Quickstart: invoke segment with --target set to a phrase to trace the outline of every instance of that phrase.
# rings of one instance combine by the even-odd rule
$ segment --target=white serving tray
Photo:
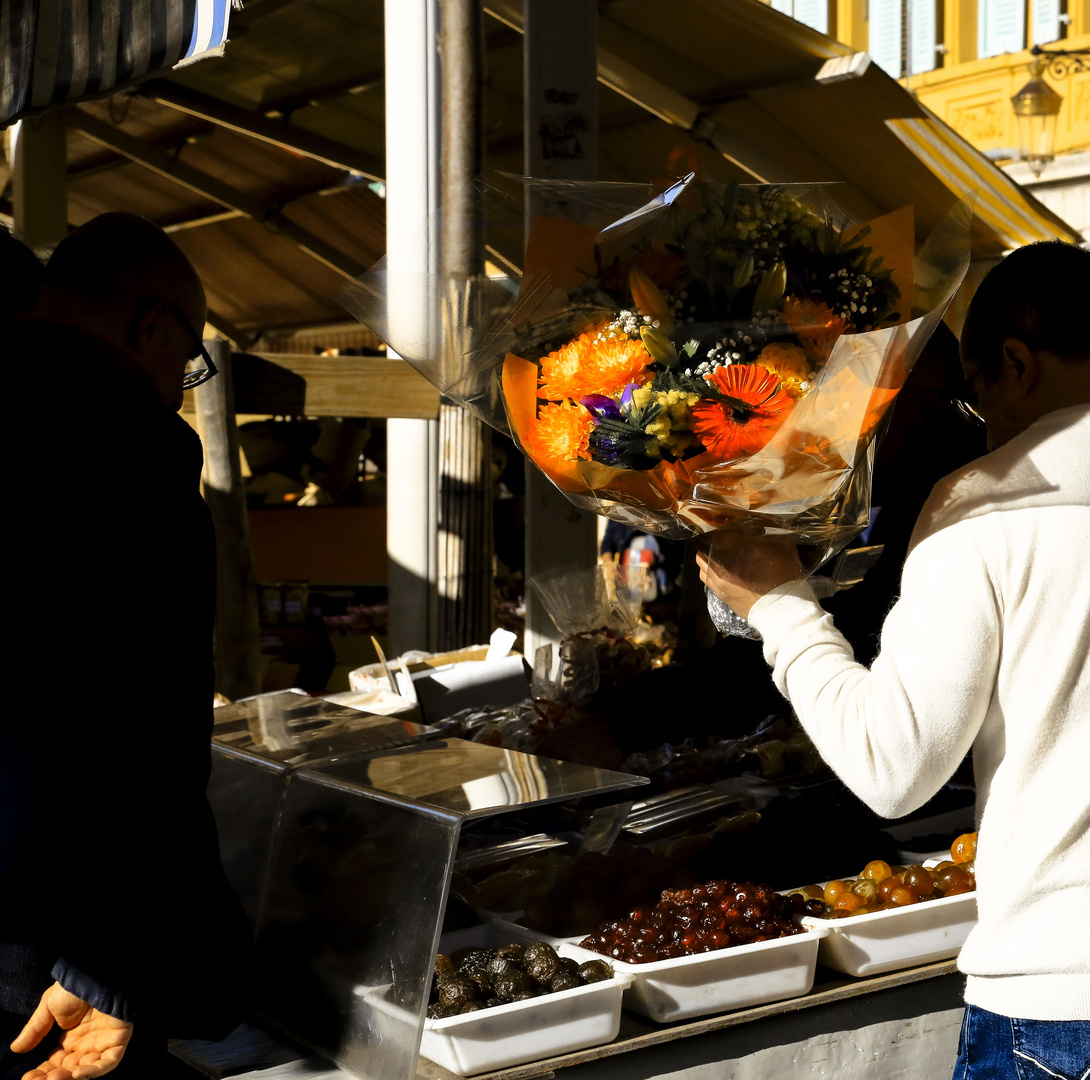
[[[977,920],[976,892],[923,901],[909,906],[838,919],[804,916],[803,924],[828,931],[820,942],[818,958],[823,965],[853,976],[870,976],[950,958],[957,955]]]
[[[826,933],[824,926],[807,927],[806,933],[672,959],[639,964],[621,962],[570,943],[570,939],[556,939],[534,934],[538,939],[549,940],[581,960],[606,959],[618,974],[630,976],[632,981],[624,993],[624,1006],[658,1022],[669,1022],[745,1008],[807,994],[813,986],[819,943]],[[517,924],[496,923],[525,935],[533,933]]]
[[[616,1038],[619,1029],[622,995],[632,978],[617,971],[618,965],[607,959],[616,970],[613,979],[453,1017],[425,1021],[420,1050],[421,1055],[460,1076],[496,1070],[607,1043]],[[439,952],[447,953],[472,945],[492,947],[509,942],[541,940],[514,924],[493,923],[446,935],[440,940]],[[560,945],[557,952],[583,962],[591,955],[576,947]]]

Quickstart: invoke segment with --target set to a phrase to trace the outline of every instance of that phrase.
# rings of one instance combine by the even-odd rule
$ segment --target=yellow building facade
[[[1056,119],[1052,161],[1036,165],[1040,175],[1020,158],[1021,136],[1011,99],[1030,79],[1034,44],[1046,51],[1090,49],[1090,0],[827,0],[770,0],[772,6],[865,53],[914,93],[920,102],[975,147],[983,152],[1090,240],[1090,55],[1084,56],[1083,71],[1070,64],[1065,72],[1045,69],[1043,80],[1063,98]]]

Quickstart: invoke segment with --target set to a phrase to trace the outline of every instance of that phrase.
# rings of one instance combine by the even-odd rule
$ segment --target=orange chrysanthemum
[[[782,317],[813,361],[819,366],[827,361],[836,340],[845,332],[846,326],[844,319],[834,314],[829,307],[820,301],[789,297],[784,301]]]
[[[640,340],[633,340],[623,335],[607,335],[599,329],[591,329],[561,348],[543,357],[539,396],[551,399],[569,398],[576,399],[592,394],[610,395],[621,392],[630,382],[641,386],[653,377],[647,369],[653,360]]]
[[[589,437],[594,425],[592,415],[585,407],[568,402],[550,402],[543,406],[537,418],[530,426],[526,439],[526,449],[532,458],[552,462],[569,462],[580,458],[589,460],[591,456],[589,448]]]
[[[779,380],[784,390],[795,399],[802,395],[804,385],[811,379],[812,375],[806,353],[800,346],[790,343],[775,342],[765,346],[754,363],[768,371]]]
[[[693,428],[709,452],[724,460],[732,460],[755,453],[767,444],[786,418],[793,405],[792,399],[782,388],[778,379],[762,366],[735,364],[719,368],[707,377],[707,381],[720,393],[732,399],[735,404],[711,400],[701,400],[692,408]]]

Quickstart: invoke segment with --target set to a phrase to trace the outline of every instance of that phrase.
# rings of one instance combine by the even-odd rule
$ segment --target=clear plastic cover
[[[647,531],[679,539],[724,528],[789,537],[809,547],[815,567],[855,536],[869,521],[872,449],[881,422],[968,268],[970,204],[958,202],[917,251],[911,206],[864,224],[852,223],[835,203],[836,184],[723,186],[688,177],[662,192],[639,185],[535,180],[492,173],[479,178],[463,204],[474,208],[465,232],[473,239],[471,265],[432,274],[406,269],[395,253],[345,289],[340,301],[448,397],[516,440],[525,454],[577,505]]]

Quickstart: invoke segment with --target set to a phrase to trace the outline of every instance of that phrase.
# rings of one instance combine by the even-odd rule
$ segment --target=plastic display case
[[[279,702],[288,707],[316,710],[272,725],[279,746],[270,747],[260,705],[250,708],[250,717],[224,717],[213,740],[213,780],[209,790],[221,836],[225,868],[254,921],[259,964],[260,1012],[288,1035],[366,1080],[409,1080],[416,1072],[431,978],[462,828],[466,823],[543,804],[565,802],[647,783],[643,778],[437,736],[432,729],[386,717],[372,717],[373,724],[339,723],[312,698],[305,703]]]

